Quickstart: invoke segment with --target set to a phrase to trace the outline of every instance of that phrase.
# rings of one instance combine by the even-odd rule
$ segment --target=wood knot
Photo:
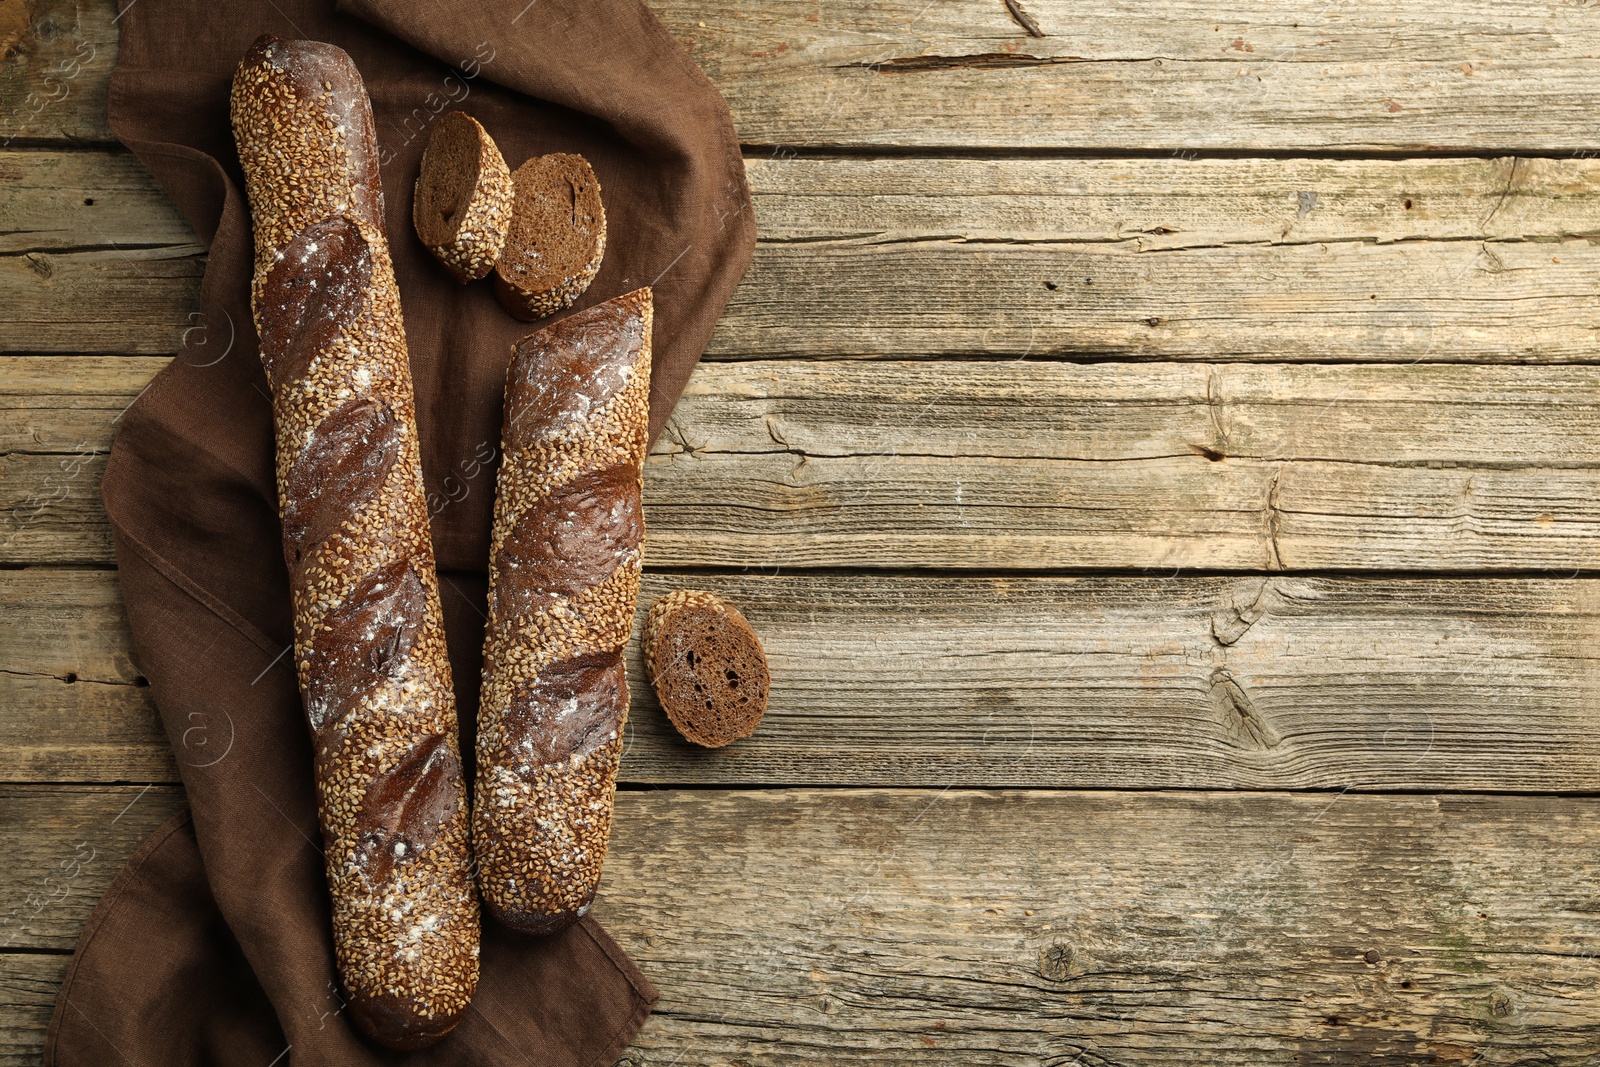
[[[1272,749],[1281,743],[1281,738],[1244,689],[1224,667],[1218,667],[1212,673],[1209,684],[1211,701],[1217,712],[1224,735],[1236,748],[1261,751]]]
[[[1065,981],[1071,976],[1074,957],[1074,950],[1071,945],[1059,940],[1053,940],[1039,949],[1038,957],[1038,973],[1048,981]]]

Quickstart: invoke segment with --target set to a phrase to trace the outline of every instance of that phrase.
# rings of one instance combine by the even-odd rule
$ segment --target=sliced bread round
[[[422,242],[459,281],[464,283],[487,276],[502,253],[513,215],[514,186],[509,169],[493,140],[476,120],[460,111],[446,113],[436,122],[426,148],[414,192],[413,223]]]
[[[509,233],[494,272],[494,286],[501,303],[515,316],[531,322],[571,305],[587,288],[600,267],[606,244],[606,224],[599,183],[587,160],[582,155],[557,153],[531,158],[514,172],[514,203]]]
[[[689,741],[712,749],[751,735],[765,714],[770,688],[770,674],[759,639],[738,610],[710,592],[678,590],[655,602],[646,620],[642,641],[648,678],[674,727]]]

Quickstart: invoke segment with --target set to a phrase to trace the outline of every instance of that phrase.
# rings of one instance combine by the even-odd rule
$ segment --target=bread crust
[[[713,749],[752,735],[765,713],[770,689],[770,673],[759,638],[736,607],[707,591],[677,590],[660,598],[650,609],[641,639],[647,677],[671,723],[686,740]]]
[[[231,112],[256,233],[252,307],[273,398],[278,492],[293,605],[295,662],[315,753],[314,776],[330,893],[335,955],[352,1019],[375,1040],[394,1048],[425,1047],[451,1031],[468,1007],[478,976],[479,912],[472,886],[465,791],[459,757],[456,714],[417,439],[414,399],[398,294],[386,239],[370,106],[358,73],[344,51],[318,42],[281,40],[267,35],[247,52],[234,77]]]
[[[512,217],[514,183],[509,168],[493,139],[476,119],[460,111],[443,114],[435,124],[423,156],[413,198],[413,224],[425,247],[463,284],[490,274],[502,253]],[[470,189],[456,190],[453,197],[454,215],[448,218],[440,216],[434,199],[464,177],[449,173],[451,160],[444,158],[446,147],[469,138],[475,146],[475,175]]]
[[[589,909],[606,852],[629,688],[621,659],[635,615],[643,553],[642,470],[647,441],[653,315],[650,289],[641,289],[577,313],[518,342],[508,371],[502,449],[491,539],[489,610],[478,726],[473,838],[481,894],[491,915],[528,934],[549,934],[573,923]]]

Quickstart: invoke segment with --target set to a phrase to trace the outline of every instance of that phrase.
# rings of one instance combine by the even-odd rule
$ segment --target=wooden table
[[[1600,1061],[1600,255],[1600,28],[1592,3],[1259,3],[1249,13],[1128,0],[662,0],[655,8],[728,97],[745,150],[763,242],[647,472],[651,596],[688,584],[731,595],[768,642],[774,705],[758,736],[715,754],[678,744],[648,699],[636,706],[599,916],[664,992],[627,1064],[1593,1064]],[[175,761],[130,654],[97,486],[115,420],[192,326],[203,250],[154,183],[108,133],[104,104],[117,41],[109,0],[0,0],[0,407],[0,775],[0,1063],[34,1063],[69,950],[99,893],[140,838],[183,803]]]

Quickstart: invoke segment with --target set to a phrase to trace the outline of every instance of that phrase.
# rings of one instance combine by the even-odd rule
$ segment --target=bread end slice
[[[771,677],[760,641],[738,609],[709,592],[681,589],[658,599],[647,617],[643,637],[646,671],[650,682],[674,727],[689,741],[712,749],[752,735],[767,709]]]
[[[581,155],[559,153],[531,158],[513,173],[515,192],[510,230],[493,275],[495,290],[503,306],[517,318],[532,322],[569,306],[581,296],[598,272],[606,246],[606,223],[599,183],[587,160]]]
[[[479,122],[460,111],[447,113],[436,122],[424,153],[414,193],[413,224],[424,245],[462,283],[485,277],[494,267],[502,253],[513,215],[514,183],[499,149]]]

